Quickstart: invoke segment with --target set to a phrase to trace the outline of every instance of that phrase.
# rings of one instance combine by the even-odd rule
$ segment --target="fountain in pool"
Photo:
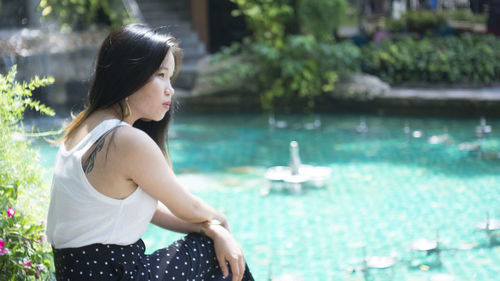
[[[362,134],[366,133],[368,132],[368,128],[366,124],[366,122],[364,118],[360,118],[360,124],[355,128],[357,129],[355,129],[357,133]]]
[[[276,166],[266,169],[265,178],[269,181],[269,185],[261,191],[261,195],[267,195],[272,189],[279,188],[283,189],[283,188],[296,194],[301,193],[304,187],[308,185],[312,185],[315,187],[320,187],[324,186],[325,182],[331,175],[331,169],[327,167],[315,166],[302,164],[299,153],[299,146],[296,141],[292,141],[289,146],[290,152],[289,166]]]
[[[475,133],[477,138],[475,142],[467,142],[459,144],[458,146],[460,150],[467,151],[471,153],[475,153],[479,159],[488,158],[500,158],[500,153],[496,152],[492,153],[485,153],[483,150],[483,144],[485,137],[493,131],[490,125],[487,125],[486,120],[483,116],[480,120],[480,124],[475,128]]]
[[[486,220],[479,222],[476,224],[476,228],[481,231],[484,231],[487,236],[488,236],[488,240],[489,246],[494,246],[500,244],[500,239],[499,241],[500,235],[499,236],[500,230],[500,220],[490,218],[490,215],[488,211],[486,215]]]
[[[290,128],[295,129],[316,130],[320,130],[322,126],[321,121],[321,119],[319,115],[314,115],[314,120],[307,122],[302,122],[292,123],[285,120],[280,119],[276,119],[276,117],[274,113],[270,113],[268,118],[268,122],[269,128],[272,130],[277,129],[281,129]]]
[[[488,238],[488,243],[483,245],[477,244],[473,246],[465,248],[461,247],[455,248],[451,247],[445,248],[441,246],[439,235],[439,230],[436,230],[436,239],[430,239],[420,238],[411,242],[409,246],[410,255],[408,260],[398,258],[394,251],[390,256],[371,256],[367,255],[367,243],[361,243],[360,245],[363,250],[363,258],[358,261],[358,265],[346,267],[347,271],[353,274],[357,272],[361,272],[364,280],[373,280],[373,275],[380,275],[382,272],[386,278],[393,279],[393,268],[399,263],[406,263],[411,268],[418,268],[422,270],[429,270],[430,266],[439,268],[442,264],[441,252],[445,251],[472,250],[487,247],[494,247],[500,245],[500,220],[491,218],[488,211],[485,220],[476,223],[476,229],[480,231],[484,231]],[[447,274],[442,275],[438,274],[432,277],[431,280],[454,280],[454,276]],[[425,255],[418,255],[422,253]]]

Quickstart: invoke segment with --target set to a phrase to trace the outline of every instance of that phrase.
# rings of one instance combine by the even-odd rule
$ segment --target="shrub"
[[[231,47],[224,50],[213,58],[213,63],[227,62],[230,56],[240,55],[244,59],[237,60],[237,64],[227,64],[225,70],[216,79],[216,83],[224,84],[236,79],[250,81],[257,84],[256,92],[259,96],[264,110],[272,110],[276,108],[290,109],[295,105],[299,104],[303,105],[303,110],[308,111],[312,110],[323,93],[332,91],[340,74],[359,71],[359,60],[361,54],[356,46],[347,42],[339,43],[318,41],[311,35],[296,35],[287,37],[283,47],[278,49],[267,43],[253,43],[235,44]]]
[[[325,40],[327,41],[331,39],[338,29],[344,17],[347,8],[347,4],[345,0],[299,0],[297,3],[297,15],[304,34],[312,34],[316,39],[321,41]]]
[[[421,35],[431,34],[436,32],[447,24],[447,21],[445,17],[442,13],[425,10],[412,10],[402,15],[401,19],[393,19],[387,18],[383,21],[387,29],[392,32],[406,32],[417,33]]]
[[[218,53],[212,62],[224,66],[219,68],[220,73],[212,79],[218,84],[228,84],[232,81],[245,81],[253,84],[245,89],[253,91],[260,98],[263,110],[273,110],[277,108],[292,109],[298,104],[303,105],[303,111],[311,111],[321,99],[324,93],[332,91],[341,74],[361,71],[372,74],[393,85],[407,82],[426,83],[465,83],[483,85],[500,80],[500,39],[489,36],[433,37],[428,34],[446,24],[446,19],[440,14],[422,10],[409,12],[403,16],[402,20],[392,22],[394,29],[420,33],[419,41],[407,36],[396,40],[385,40],[381,45],[369,44],[361,48],[346,42],[335,42],[333,33],[346,6],[342,0],[331,1],[323,0],[308,1],[304,0],[231,0],[240,6],[235,15],[244,15],[253,33],[253,37],[246,38],[242,43],[236,43]],[[293,25],[294,21],[299,22],[300,29]],[[231,60],[230,56],[238,56],[237,60]],[[328,14],[332,14],[332,18],[326,21]],[[337,7],[339,11],[332,12]]]
[[[50,247],[45,242],[44,231],[44,223],[34,214],[29,214],[22,208],[35,203],[35,198],[28,196],[22,196],[30,198],[33,202],[19,202],[20,195],[36,193],[42,187],[42,176],[36,153],[30,146],[29,142],[24,139],[24,131],[22,123],[25,109],[29,108],[47,114],[53,115],[53,110],[31,99],[31,91],[38,87],[44,86],[53,82],[52,78],[41,79],[36,77],[28,83],[19,83],[15,81],[16,68],[15,65],[7,75],[0,75],[0,196],[0,280],[27,280],[42,279],[47,280],[52,278],[53,267]]]
[[[482,84],[488,84],[500,80],[500,39],[490,36],[448,36],[450,37],[437,38],[429,37],[422,40],[415,40],[408,37],[395,41],[384,41],[380,46],[370,44],[362,48],[363,56],[361,60],[363,71],[377,76],[391,84],[399,84],[405,82],[432,82]]]
[[[462,9],[464,8],[460,9],[446,10],[441,12],[444,17],[448,20],[459,21],[464,21],[473,23],[486,24],[487,20],[487,14],[485,13],[481,14],[477,14],[473,13],[470,9]]]
[[[446,20],[440,13],[436,13],[432,11],[426,10],[413,10],[407,12],[404,16],[407,26],[409,32],[415,32],[421,34],[431,33],[446,24]]]
[[[356,68],[355,63],[358,59],[359,54],[358,49],[349,43],[337,45],[334,41],[334,34],[340,23],[347,5],[345,0],[298,0],[294,1],[290,0],[269,1],[265,0],[231,0],[239,6],[234,15],[244,15],[248,25],[252,30],[253,36],[244,40],[242,44],[236,44],[220,52],[213,61],[227,66],[226,71],[213,79],[215,83],[226,83],[234,79],[244,80],[257,82],[257,90],[263,109],[272,110],[277,107],[290,109],[293,104],[301,104],[303,110],[308,111],[314,108],[316,102],[323,92],[332,91],[340,73]],[[231,61],[227,57],[238,55],[244,59],[237,60],[237,64],[225,62]]]
[[[303,34],[313,35],[318,41],[331,40],[336,31],[340,26],[347,8],[347,0],[278,0],[274,1],[264,0],[230,0],[239,7],[233,11],[233,16],[244,16],[247,24],[253,33],[252,42],[264,42],[275,47],[282,47],[285,42],[287,36]]]
[[[294,20],[294,9],[291,3],[291,0],[278,0],[274,1],[264,0],[230,0],[239,7],[231,13],[236,16],[244,15],[247,26],[252,30],[254,42],[264,42],[273,46],[278,47],[283,46],[287,27]]]
[[[62,28],[81,28],[87,26],[93,22],[97,22],[101,21],[108,22],[111,26],[116,27],[133,20],[129,18],[126,10],[121,0],[41,0],[38,8],[42,11],[42,20],[49,18],[53,18],[57,20],[61,23]],[[102,19],[102,15],[105,15],[106,19]]]

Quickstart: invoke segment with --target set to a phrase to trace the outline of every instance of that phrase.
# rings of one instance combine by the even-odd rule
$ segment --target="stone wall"
[[[56,79],[53,85],[36,91],[36,98],[56,109],[80,108],[87,94],[90,79],[93,71],[95,58],[100,44],[110,30],[90,30],[78,32],[64,33],[58,30],[51,30],[47,28],[40,29],[25,29],[5,31],[0,34],[0,73],[5,73],[16,63],[18,70],[17,78],[20,81],[26,81],[35,76],[52,76]]]

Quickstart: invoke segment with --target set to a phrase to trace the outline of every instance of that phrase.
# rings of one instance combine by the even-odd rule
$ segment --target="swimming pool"
[[[170,145],[174,168],[182,182],[198,195],[227,214],[234,234],[242,245],[249,265],[257,280],[268,280],[269,275],[293,274],[307,280],[366,280],[359,270],[360,262],[365,252],[370,256],[394,256],[398,261],[391,271],[370,269],[370,280],[445,280],[438,277],[452,277],[456,280],[497,280],[500,269],[500,247],[489,247],[486,234],[475,229],[476,222],[484,220],[488,211],[491,217],[500,218],[500,162],[496,153],[500,148],[500,119],[487,120],[494,130],[482,143],[486,158],[482,159],[458,148],[459,143],[474,141],[479,118],[464,119],[406,118],[381,116],[337,115],[321,115],[321,130],[304,129],[314,120],[312,116],[277,116],[284,128],[269,129],[267,115],[196,115],[178,114],[174,120]],[[300,195],[275,190],[267,196],[260,196],[260,190],[267,184],[263,177],[266,167],[288,164],[288,142],[298,140],[302,161],[307,164],[326,166],[333,170],[325,188],[306,190]],[[409,250],[410,243],[417,238],[435,239],[437,229],[443,250],[440,256],[443,265],[437,266],[427,262],[416,263],[425,259]],[[181,236],[150,226],[144,238],[149,251],[166,245]],[[49,168],[54,162],[55,148],[39,143],[42,149],[42,164]],[[442,135],[445,129],[454,142],[431,144],[428,139],[434,135]],[[361,119],[367,124],[367,130],[364,134],[356,131]],[[404,133],[405,123],[409,128],[409,134]]]

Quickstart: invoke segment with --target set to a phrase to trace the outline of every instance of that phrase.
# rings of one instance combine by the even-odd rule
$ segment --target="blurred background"
[[[169,129],[169,146],[174,169],[181,182],[193,192],[227,214],[235,237],[241,244],[256,280],[346,280],[479,281],[498,280],[500,269],[500,91],[500,0],[489,0],[85,0],[0,0],[0,209],[0,280],[54,280],[51,248],[44,241],[44,222],[57,146],[45,141],[61,135],[61,126],[84,106],[99,45],[112,28],[131,22],[144,22],[176,37],[184,51],[184,60],[175,84],[175,115]],[[149,252],[164,247],[182,236],[151,226],[143,237]],[[38,110],[53,116],[41,116]]]
[[[0,72],[5,73],[16,63],[18,67],[18,79],[25,80],[36,75],[51,75],[56,79],[53,85],[37,90],[36,97],[62,114],[69,108],[77,110],[81,107],[88,89],[94,58],[101,41],[112,28],[128,22],[144,22],[178,38],[185,53],[185,59],[175,86],[184,110],[203,111],[294,111],[298,112],[325,111],[355,106],[372,111],[390,107],[394,110],[408,103],[412,105],[410,109],[419,104],[409,97],[406,89],[445,88],[487,88],[486,93],[498,93],[499,71],[498,41],[500,14],[498,0],[437,0],[421,1],[317,0],[311,1],[289,0],[270,1],[146,0],[62,0],[2,0],[0,6]],[[457,98],[455,92],[422,91],[416,94],[429,95],[434,102],[424,104],[426,108],[432,108],[444,100],[445,106],[439,106],[438,110],[456,111],[455,105],[469,113],[477,113],[469,104],[471,99],[482,104],[486,100],[468,90],[465,97]],[[484,105],[486,111],[491,105]]]

